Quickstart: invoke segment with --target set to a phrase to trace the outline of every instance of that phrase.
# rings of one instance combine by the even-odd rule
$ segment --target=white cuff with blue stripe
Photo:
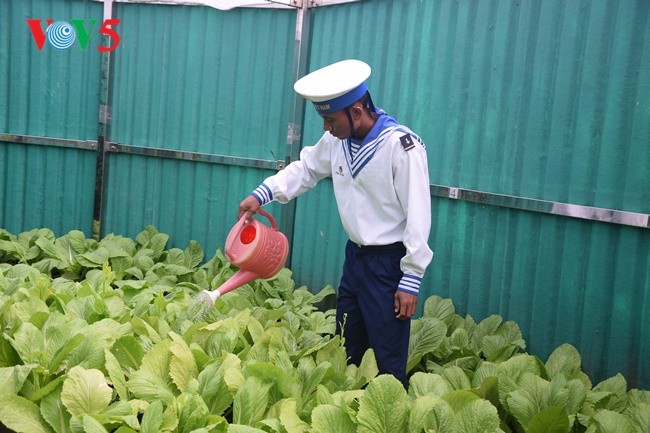
[[[398,286],[397,290],[403,292],[418,296],[419,292],[419,289],[422,279],[423,278],[408,274],[404,274],[401,279]]]
[[[265,205],[273,200],[273,195],[271,189],[267,185],[263,183],[258,187],[251,193],[258,201],[261,205]]]

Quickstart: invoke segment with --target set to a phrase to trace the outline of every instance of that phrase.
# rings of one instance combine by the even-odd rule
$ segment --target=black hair
[[[351,106],[359,102],[365,110],[373,117],[377,118],[376,108],[374,104],[370,95],[369,91],[366,91],[364,95],[358,100],[356,102],[345,108],[345,112],[347,116],[350,128],[351,138],[355,133],[355,129],[352,121],[352,117],[350,112]]]
[[[375,115],[376,109],[373,102],[369,92],[370,91],[366,91],[366,92],[357,102],[361,103],[362,107],[368,111],[371,115]]]

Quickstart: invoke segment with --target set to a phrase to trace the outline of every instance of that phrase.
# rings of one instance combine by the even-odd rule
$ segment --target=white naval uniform
[[[349,140],[341,140],[326,132],[316,144],[302,149],[299,160],[292,163],[276,174],[266,179],[253,193],[262,205],[274,200],[285,203],[315,186],[318,181],[329,176],[332,180],[338,208],[343,226],[351,241],[361,246],[387,245],[402,241],[406,248],[406,254],[399,264],[404,275],[397,290],[417,295],[422,277],[433,256],[428,244],[431,220],[429,181],[426,152],[425,148],[419,137],[387,115],[382,110],[378,110],[380,116],[372,130],[361,143],[353,143],[359,150],[350,149]]]

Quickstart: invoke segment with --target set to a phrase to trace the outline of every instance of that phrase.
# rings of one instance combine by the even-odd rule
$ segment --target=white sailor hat
[[[349,59],[334,63],[310,73],[297,81],[294,85],[294,89],[298,94],[312,102],[316,110],[320,113],[329,113],[343,109],[357,101],[368,91],[365,81],[371,74],[371,69],[369,65],[362,61],[354,59]]]

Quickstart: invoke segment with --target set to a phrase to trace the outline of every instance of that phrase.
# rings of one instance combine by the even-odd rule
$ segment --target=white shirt
[[[417,295],[422,277],[434,254],[428,246],[431,219],[429,181],[426,151],[420,139],[407,128],[398,124],[390,117],[383,114],[364,140],[351,146],[348,140],[341,140],[326,132],[316,144],[302,149],[299,160],[293,162],[281,171],[265,180],[252,194],[264,205],[273,199],[285,203],[315,186],[320,179],[332,177],[337,205],[343,226],[351,241],[359,245],[386,245],[402,241],[406,248],[406,254],[401,261],[401,269],[404,275],[398,289]]]

